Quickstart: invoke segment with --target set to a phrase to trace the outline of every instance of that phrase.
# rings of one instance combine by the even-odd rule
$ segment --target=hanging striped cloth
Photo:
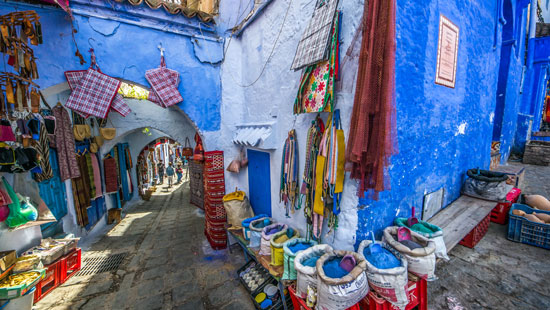
[[[289,208],[292,213],[300,207],[296,205],[298,193],[298,156],[297,152],[298,150],[296,133],[293,128],[289,133],[284,145],[281,168],[280,202],[284,202],[286,210],[286,216],[289,217]]]

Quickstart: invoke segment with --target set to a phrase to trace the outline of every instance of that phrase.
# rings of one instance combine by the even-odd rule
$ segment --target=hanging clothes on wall
[[[108,156],[103,160],[104,169],[105,187],[105,193],[108,194],[116,193],[118,190],[118,170],[116,166],[116,162],[115,158],[110,155],[106,155]]]
[[[281,167],[280,196],[280,202],[284,203],[286,211],[286,216],[289,217],[289,212],[294,213],[296,209],[300,208],[299,204],[296,204],[299,193],[298,192],[299,183],[298,178],[298,148],[296,132],[293,128],[289,133],[284,145]]]
[[[346,159],[353,178],[359,180],[359,196],[363,197],[366,190],[373,190],[373,198],[377,200],[379,192],[389,189],[389,182],[385,181],[385,171],[391,156],[397,152],[396,142],[395,113],[395,52],[396,48],[395,35],[395,0],[374,0],[365,2],[363,20],[363,37],[359,62],[355,96],[352,114]]]
[[[339,48],[339,40],[340,14],[336,14],[330,40],[331,40],[328,60],[319,63],[306,68],[302,75],[297,96],[294,105],[294,114],[304,113],[325,112],[333,111],[334,105],[334,97],[333,93],[334,87],[334,81],[338,74]]]
[[[84,155],[77,154],[76,159],[78,166],[81,172],[79,177],[73,178],[71,179],[75,209],[77,216],[77,221],[79,225],[84,227],[89,224],[89,221],[87,213],[87,208],[91,205],[90,190],[89,176],[88,175],[86,159]]]
[[[41,182],[53,178],[53,171],[50,162],[50,144],[47,130],[44,122],[41,118],[36,118],[39,129],[39,139],[34,142],[34,147],[37,151],[41,158],[39,168],[40,166],[41,172],[39,173],[34,173],[33,176],[36,182]]]
[[[319,152],[319,147],[321,139],[325,129],[323,121],[318,114],[316,118],[312,123],[307,133],[306,156],[303,179],[300,191],[300,199],[299,204],[304,204],[304,213],[307,223],[307,238],[313,237],[313,206],[315,194],[315,182],[314,177],[317,164],[317,156]]]
[[[62,106],[58,105],[52,109],[56,122],[55,135],[57,151],[58,151],[58,157],[61,181],[73,178],[76,178],[80,176],[80,171],[75,152],[75,145],[74,136],[70,119],[67,110]]]
[[[92,197],[95,199],[99,198],[103,196],[102,187],[102,182],[100,168],[99,161],[96,154],[92,154],[91,157],[92,170],[95,188],[95,196]]]
[[[92,162],[92,158],[91,154],[88,152],[84,155],[85,159],[90,189],[90,196],[91,200],[95,199],[96,195],[96,187],[94,178],[94,174]]]

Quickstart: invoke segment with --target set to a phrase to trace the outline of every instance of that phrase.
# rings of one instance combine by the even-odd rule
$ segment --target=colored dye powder
[[[400,262],[395,255],[385,248],[381,248],[379,252],[371,254],[369,249],[370,248],[366,247],[363,252],[366,260],[377,268],[380,269],[389,269],[401,266]]]
[[[316,265],[317,260],[321,257],[319,256],[314,256],[307,259],[302,262],[302,265],[310,267],[315,267]]]
[[[332,278],[341,278],[347,275],[349,272],[344,269],[340,267],[340,264],[341,258],[335,258],[333,259],[328,261],[323,265],[323,269],[325,273],[326,276]]]
[[[299,242],[293,245],[288,246],[289,250],[294,254],[298,252],[309,248],[310,247],[312,246],[310,245],[312,244]]]
[[[399,241],[399,242],[407,247],[412,250],[419,248],[421,248],[423,247],[419,244],[411,240],[401,240],[403,241]]]
[[[422,223],[418,223],[414,225],[410,228],[414,231],[423,233],[427,234],[431,234],[435,232],[437,232],[436,231],[432,229],[428,226],[422,224]]]
[[[266,235],[271,235],[281,231],[284,228],[281,226],[277,226],[266,230]]]

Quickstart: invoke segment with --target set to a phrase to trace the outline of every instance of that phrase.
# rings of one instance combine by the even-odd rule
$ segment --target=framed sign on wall
[[[438,48],[436,76],[435,83],[441,85],[453,88],[455,87],[458,50],[459,36],[459,28],[443,15],[440,15]]]

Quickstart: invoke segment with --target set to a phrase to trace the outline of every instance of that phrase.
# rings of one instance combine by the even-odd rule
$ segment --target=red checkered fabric
[[[162,107],[166,108],[160,99],[158,95],[155,90],[152,87],[147,99],[152,102]],[[179,84],[179,75],[176,71],[172,70],[170,70],[170,72],[169,81],[175,85]],[[160,69],[162,68],[159,68],[155,69],[151,69],[150,71],[162,70]],[[157,74],[156,72],[152,74]]]
[[[68,71],[64,73],[68,82],[69,86],[72,90],[76,89],[79,85],[81,79],[83,78],[87,71],[83,70],[79,70],[75,71]],[[120,114],[124,117],[128,115],[132,111],[129,107],[124,101],[122,96],[117,93],[112,103],[111,108]],[[76,112],[87,118],[90,116],[78,111]]]
[[[117,93],[112,103],[112,109],[120,114],[124,117],[128,115],[131,111],[130,107],[124,102],[122,95],[121,95]]]
[[[183,101],[183,99],[177,88],[179,81],[179,72],[169,69],[164,66],[164,60],[161,60],[161,67],[159,68],[148,70],[145,75],[146,78],[151,85],[154,92],[153,96],[150,94],[152,101],[161,106],[168,107],[179,103]],[[159,100],[155,102],[155,94]]]

